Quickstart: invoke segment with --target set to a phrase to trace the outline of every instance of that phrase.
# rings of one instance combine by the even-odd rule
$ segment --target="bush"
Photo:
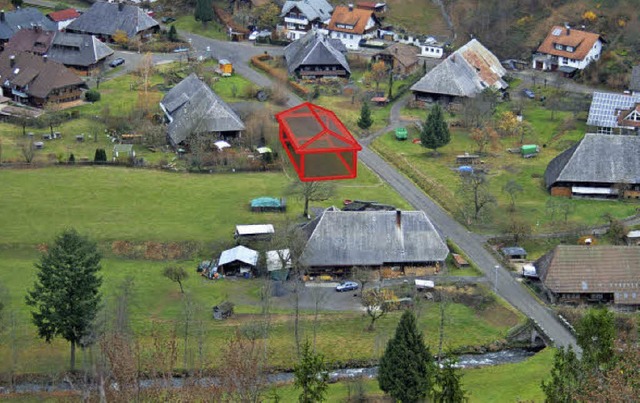
[[[97,163],[103,163],[107,161],[107,157],[106,152],[104,149],[96,149],[94,158],[94,162]]]
[[[92,90],[88,90],[85,94],[85,99],[89,102],[96,102],[100,100],[101,96],[101,95],[97,90],[91,89]]]

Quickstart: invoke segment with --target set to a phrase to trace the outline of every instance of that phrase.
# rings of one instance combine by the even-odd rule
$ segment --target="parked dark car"
[[[343,282],[336,286],[336,291],[339,292],[357,290],[359,286],[356,282],[348,281],[344,282]]]
[[[523,93],[527,98],[531,99],[535,99],[535,93],[531,90],[527,88],[525,88],[524,90],[523,88]]]
[[[176,21],[175,18],[167,16],[163,17],[162,16],[161,22],[165,24],[168,24]]]
[[[125,63],[125,60],[122,58],[117,58],[113,60],[109,63],[110,68],[111,67],[114,68],[121,65]]]

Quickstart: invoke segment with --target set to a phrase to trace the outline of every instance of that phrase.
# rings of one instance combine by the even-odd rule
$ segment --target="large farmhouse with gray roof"
[[[534,265],[548,297],[554,302],[582,303],[587,302],[611,302],[616,305],[627,306],[640,305],[640,247],[632,246],[621,246],[599,245],[592,246],[576,245],[560,245],[536,261]]]
[[[337,270],[348,271],[354,266],[375,268],[390,267],[441,266],[448,255],[448,248],[440,235],[424,212],[420,211],[375,211],[355,212],[328,210],[316,221],[312,221],[313,229],[308,232],[309,236],[301,260],[311,273],[331,272]]]
[[[205,83],[198,78],[194,72],[170,90],[160,102],[160,106],[164,112],[168,122],[167,133],[168,142],[174,147],[187,144],[190,136],[198,134],[209,134],[214,138],[238,137],[245,128],[244,124],[232,109]]]
[[[348,63],[345,56],[346,49],[340,40],[336,39],[328,38],[324,35],[315,31],[310,31],[306,35],[290,44],[284,50],[284,56],[286,61],[289,74],[302,78],[339,77],[349,77],[351,73]]]
[[[24,28],[39,27],[45,31],[57,31],[57,25],[35,8],[28,7],[26,8],[21,8],[13,11],[5,12],[4,10],[0,11],[0,45],[2,45],[8,41],[16,32]]]
[[[78,18],[68,25],[66,29],[68,32],[89,34],[96,35],[98,38],[111,41],[116,31],[122,31],[126,34],[128,38],[136,38],[145,39],[154,33],[159,31],[159,23],[149,16],[139,7],[122,3],[111,3],[100,1],[96,2]]]
[[[582,140],[560,154],[551,161],[547,167],[544,177],[545,184],[552,196],[606,198],[640,198],[640,136],[614,136],[603,134],[588,133]]]
[[[473,97],[487,88],[492,88],[498,90],[505,90],[509,85],[501,78],[507,73],[497,58],[477,40],[473,39],[453,53],[430,71],[424,77],[411,87],[417,101],[435,101],[447,103],[463,98]]]
[[[592,100],[586,125],[594,127],[597,133],[612,134],[638,134],[640,126],[640,94],[628,94],[597,92],[593,93]]]
[[[302,37],[309,31],[315,28],[320,28],[327,24],[330,19],[334,7],[325,0],[290,0],[285,2],[280,15],[284,20],[287,38],[291,40],[296,40]]]

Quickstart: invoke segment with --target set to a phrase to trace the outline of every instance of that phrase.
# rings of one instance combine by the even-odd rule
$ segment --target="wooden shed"
[[[231,62],[229,60],[225,59],[220,59],[219,62],[219,68],[221,72],[222,76],[231,76],[233,72],[233,66]]]

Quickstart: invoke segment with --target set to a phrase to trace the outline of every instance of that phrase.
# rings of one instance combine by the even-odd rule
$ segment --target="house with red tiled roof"
[[[573,29],[567,26],[554,26],[533,55],[532,67],[539,70],[558,70],[564,73],[569,74],[587,67],[591,62],[599,59],[602,49],[603,41],[599,34]]]
[[[380,24],[373,11],[364,9],[355,8],[351,4],[347,6],[338,6],[335,8],[329,23],[327,29],[331,38],[339,39],[345,46],[348,50],[357,50],[362,39],[373,38]]]
[[[62,10],[56,11],[47,14],[47,17],[52,21],[57,24],[58,30],[63,30],[73,21],[81,15],[77,10],[72,8]]]

